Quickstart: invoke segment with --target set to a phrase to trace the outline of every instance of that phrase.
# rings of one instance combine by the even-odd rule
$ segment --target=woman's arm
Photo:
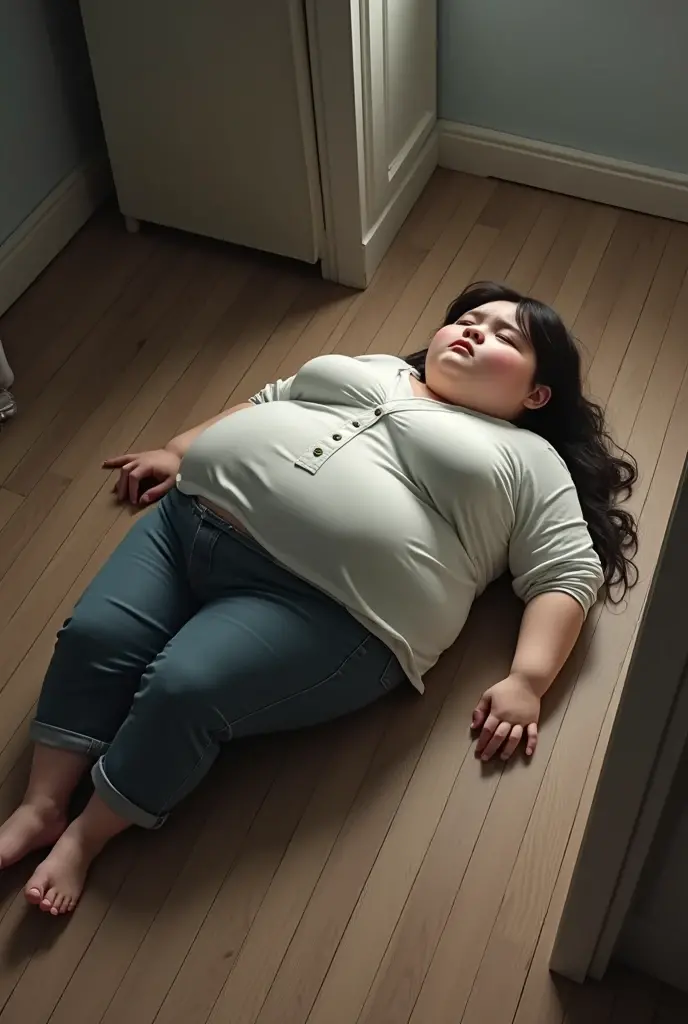
[[[140,452],[131,452],[104,461],[103,468],[110,470],[117,469],[121,472],[113,489],[119,501],[126,501],[135,506],[147,505],[159,500],[175,486],[177,475],[181,461],[195,439],[209,427],[238,411],[252,407],[252,402],[238,404],[207,421],[171,439],[162,449]]]
[[[538,697],[542,697],[549,688],[565,663],[581,631],[586,616],[579,602],[566,593],[553,591],[536,596],[526,605],[520,629],[515,655],[512,663],[510,676],[519,678],[529,685]]]
[[[526,605],[509,677],[486,690],[473,714],[472,728],[481,731],[475,753],[488,761],[499,749],[503,760],[510,758],[526,733],[526,754],[531,755],[535,750],[541,698],[552,684],[568,657],[581,631],[585,617],[585,611],[578,601],[565,592],[551,591],[536,596]]]

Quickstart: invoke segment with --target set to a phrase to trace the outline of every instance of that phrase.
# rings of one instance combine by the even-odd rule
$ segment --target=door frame
[[[563,912],[549,968],[582,983],[588,975],[601,979],[612,955],[634,893],[688,736],[688,637],[685,594],[688,578],[688,465],[686,461],[650,590],[643,612],[627,677]]]

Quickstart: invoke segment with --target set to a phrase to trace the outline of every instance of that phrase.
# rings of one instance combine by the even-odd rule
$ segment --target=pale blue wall
[[[0,0],[0,244],[64,178],[100,143],[100,124],[77,0]]]
[[[684,0],[439,0],[439,109],[444,118],[671,170],[688,172],[688,2]]]

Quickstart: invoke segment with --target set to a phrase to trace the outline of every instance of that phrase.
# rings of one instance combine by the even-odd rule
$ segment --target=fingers
[[[476,748],[476,754],[484,761],[490,760],[499,750],[501,759],[505,761],[509,760],[517,749],[525,733],[526,736],[526,755],[531,757],[537,746],[538,731],[536,722],[529,724],[525,730],[520,724],[512,725],[508,722],[500,721],[495,715],[489,715],[482,729]]]
[[[132,505],[137,505],[139,500],[139,483],[144,474],[141,466],[137,466],[128,472],[128,494],[129,500]]]
[[[104,460],[102,464],[103,468],[108,469],[114,469],[121,468],[136,457],[131,453]]]
[[[514,725],[504,745],[500,754],[501,759],[505,761],[509,759],[516,750],[523,736],[523,727],[520,725]]]
[[[476,755],[481,755],[487,746],[491,741],[495,732],[500,724],[500,720],[493,714],[489,714],[482,728],[476,747]]]
[[[150,488],[140,497],[140,504],[150,504],[162,498],[173,486],[175,482],[175,478],[169,476],[166,480]]]
[[[479,741],[479,747],[482,760],[487,761],[498,751],[511,731],[511,725],[507,722],[500,722],[489,735],[486,743],[481,749]],[[484,733],[487,726],[487,722],[483,731]]]
[[[490,697],[483,695],[477,705],[473,712],[471,726],[471,728],[475,730],[480,728],[485,721],[489,713],[491,704]]]
[[[127,500],[129,489],[129,473],[135,468],[135,463],[131,462],[122,467],[116,484],[115,491],[118,501],[123,502]]]

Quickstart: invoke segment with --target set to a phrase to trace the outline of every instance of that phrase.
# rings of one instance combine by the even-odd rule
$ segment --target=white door
[[[306,0],[308,30],[326,230],[323,264],[325,276],[356,287],[364,288],[437,164],[436,113],[436,0]]]

